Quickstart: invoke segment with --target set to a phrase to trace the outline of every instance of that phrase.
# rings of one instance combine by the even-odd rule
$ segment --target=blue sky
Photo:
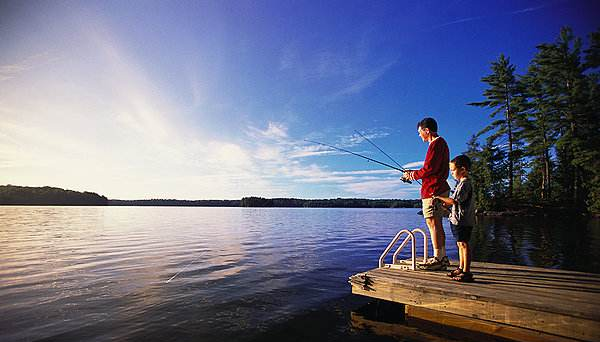
[[[465,104],[483,99],[481,78],[489,73],[490,63],[504,52],[523,73],[538,44],[555,41],[562,26],[569,25],[580,38],[597,29],[600,5],[593,1],[339,1],[80,1],[1,1],[0,12],[0,184],[59,187],[97,192],[112,198],[236,199],[245,196],[319,198],[350,197],[381,198],[418,198],[418,186],[400,183],[398,173],[368,162],[307,143],[305,139],[323,141],[387,162],[386,157],[353,134],[359,129],[401,164],[418,167],[428,147],[417,136],[415,123],[424,116],[436,117],[453,156],[465,151],[467,139],[489,123],[488,112]]]

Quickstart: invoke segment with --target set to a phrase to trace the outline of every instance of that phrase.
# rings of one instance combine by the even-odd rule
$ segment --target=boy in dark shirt
[[[471,164],[470,159],[464,155],[459,155],[450,162],[450,171],[452,175],[458,182],[452,197],[433,196],[433,199],[438,199],[446,205],[452,206],[449,218],[451,225],[452,232],[456,239],[459,252],[459,267],[448,274],[453,280],[461,282],[471,282],[474,280],[470,269],[471,259],[472,259],[469,242],[475,219],[475,214],[473,194],[473,189],[471,183],[468,178],[469,171]]]

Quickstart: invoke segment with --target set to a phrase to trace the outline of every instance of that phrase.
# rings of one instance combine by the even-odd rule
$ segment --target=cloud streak
[[[58,57],[53,57],[47,52],[26,57],[21,61],[16,63],[3,65],[0,66],[0,82],[7,81],[17,77],[21,74],[25,72],[52,62],[58,60]]]
[[[378,80],[389,70],[396,64],[396,60],[378,67],[375,69],[371,70],[366,73],[361,75],[357,78],[351,81],[349,85],[346,86],[342,89],[326,97],[326,102],[333,102],[338,100],[343,97],[357,94],[368,88]]]
[[[357,196],[376,198],[398,198],[403,196],[416,197],[418,188],[411,188],[399,180],[400,172],[391,169],[339,171],[333,170],[314,162],[309,162],[310,158],[317,158],[341,153],[326,147],[295,140],[289,134],[289,127],[281,123],[269,122],[266,129],[251,127],[246,131],[256,144],[252,154],[257,164],[260,164],[261,178],[284,181],[290,184],[298,184],[323,185],[338,190],[330,193],[334,196],[352,197]],[[342,136],[340,145],[355,145],[361,143],[362,138],[358,139],[352,136]],[[369,131],[368,136],[372,138],[387,136],[386,132]]]

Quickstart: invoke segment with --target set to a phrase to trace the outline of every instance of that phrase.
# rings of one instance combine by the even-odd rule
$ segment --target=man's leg
[[[433,247],[434,257],[441,257],[435,253],[439,253],[439,234],[437,233],[436,222],[435,218],[433,217],[427,217],[429,218],[425,218],[426,223],[428,227],[432,244]]]
[[[443,229],[442,220],[440,216],[433,216],[425,219],[429,230],[433,248],[434,253],[434,257],[440,259],[446,256],[445,245],[445,233]]]
[[[435,226],[439,251],[439,257],[440,259],[446,256],[445,240],[446,240],[445,232],[443,228],[442,221],[442,217],[440,216],[435,216],[434,219]]]

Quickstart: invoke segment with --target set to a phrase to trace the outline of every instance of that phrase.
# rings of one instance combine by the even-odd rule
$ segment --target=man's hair
[[[464,168],[468,171],[470,170],[471,166],[471,161],[469,157],[465,155],[459,155],[454,158],[450,161],[458,168]]]
[[[423,129],[427,128],[432,132],[437,133],[438,130],[438,126],[436,120],[432,118],[428,117],[425,118],[418,122],[417,127],[418,129],[419,127]]]

